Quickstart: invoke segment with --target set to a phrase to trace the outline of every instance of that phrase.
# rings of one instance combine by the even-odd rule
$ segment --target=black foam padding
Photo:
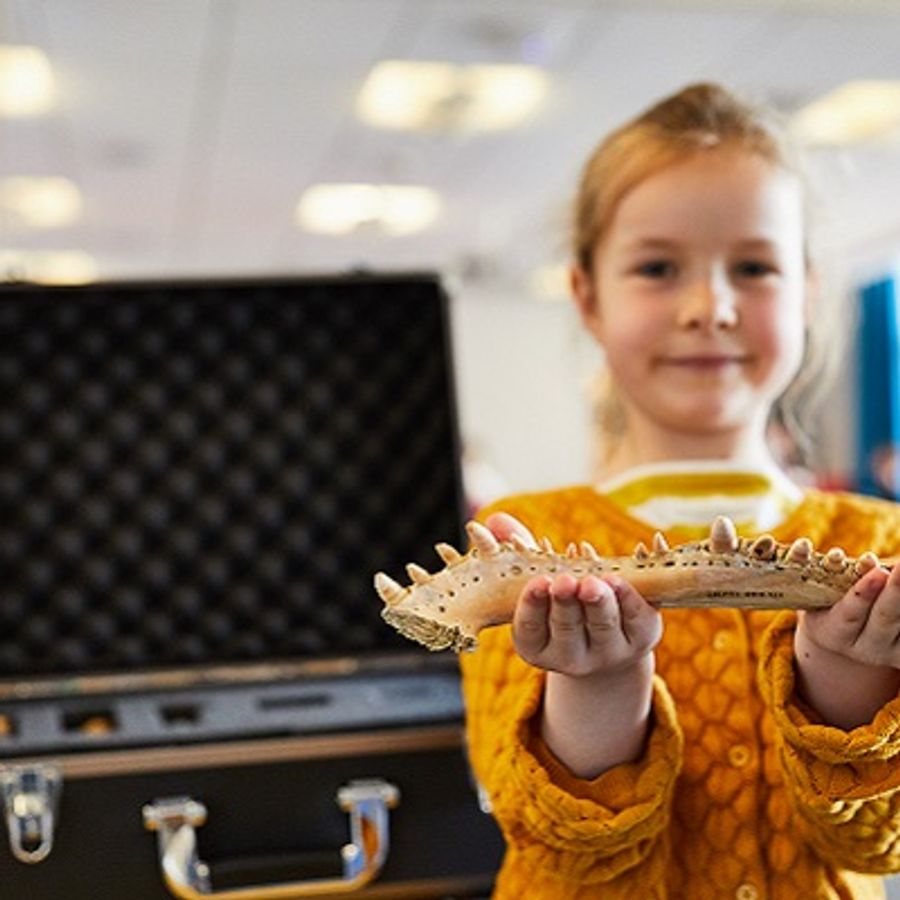
[[[381,568],[400,579],[404,562],[431,560],[435,541],[459,539],[462,509],[445,297],[433,277],[295,280],[291,281],[112,285],[75,288],[0,286],[0,675],[113,671],[134,668],[383,653],[412,647],[383,623],[371,576]]]

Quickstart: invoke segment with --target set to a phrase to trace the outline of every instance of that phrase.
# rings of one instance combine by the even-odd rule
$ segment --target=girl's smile
[[[659,365],[670,366],[683,371],[722,371],[733,368],[738,368],[747,364],[751,360],[749,356],[741,354],[699,354],[679,356],[663,357],[659,360]]]

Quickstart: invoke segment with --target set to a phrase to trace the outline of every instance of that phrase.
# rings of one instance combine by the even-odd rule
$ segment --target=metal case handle
[[[144,825],[147,830],[156,831],[161,872],[164,882],[173,895],[184,900],[273,900],[322,896],[360,889],[374,879],[383,867],[389,848],[389,809],[397,806],[401,794],[396,786],[380,779],[353,780],[337,791],[336,802],[350,816],[350,842],[341,849],[344,873],[342,877],[215,891],[211,884],[209,866],[198,857],[196,828],[205,822],[208,812],[202,803],[189,797],[175,797],[159,799],[143,808]]]

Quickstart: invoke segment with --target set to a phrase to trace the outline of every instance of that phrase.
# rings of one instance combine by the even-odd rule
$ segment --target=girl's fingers
[[[575,675],[585,675],[621,667],[652,650],[662,634],[661,616],[632,588],[620,579],[603,579],[590,575],[578,580],[567,573],[550,578],[546,575],[533,577],[527,583],[515,611],[513,621],[513,639],[516,649],[525,661],[543,668]],[[630,637],[626,633],[624,619],[628,617]]]
[[[584,623],[588,640],[592,646],[608,643],[611,638],[622,638],[622,625],[619,607],[615,594],[610,586],[594,576],[587,576],[578,584],[578,597],[583,607]]]
[[[525,658],[533,657],[543,651],[550,639],[548,616],[549,612],[551,579],[546,576],[540,576],[530,580],[526,585],[521,600],[517,605],[514,613],[513,630],[517,650]]]
[[[660,613],[641,596],[629,582],[615,576],[609,576],[606,580],[616,596],[621,613],[622,629],[625,637],[635,649],[644,650],[652,648],[662,636],[662,622]]]
[[[578,596],[578,582],[570,575],[565,574],[554,577],[550,590],[551,600],[549,616],[550,638],[558,650],[564,654],[575,653],[581,650],[585,644],[584,615]]]
[[[895,644],[900,636],[900,567],[895,567],[886,579],[880,593],[875,600],[868,618],[868,628],[867,639],[871,639],[874,644],[885,647],[889,647]]]
[[[508,513],[496,512],[487,517],[485,524],[499,541],[508,541],[515,533],[532,548],[537,546],[535,539],[528,528],[520,521]]]
[[[875,569],[859,580],[846,595],[828,611],[811,612],[807,615],[815,619],[821,617],[821,627],[829,632],[830,643],[840,646],[851,646],[857,641],[867,624],[875,599],[881,591],[887,579],[887,573],[881,569]]]

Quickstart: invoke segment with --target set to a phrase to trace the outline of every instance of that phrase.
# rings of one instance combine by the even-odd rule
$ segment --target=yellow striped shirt
[[[597,485],[597,490],[634,517],[663,530],[676,528],[691,537],[705,537],[711,522],[717,515],[728,515],[742,534],[769,530],[785,520],[802,499],[802,491],[781,471],[773,467],[754,467],[714,460],[655,463],[634,467]]]

